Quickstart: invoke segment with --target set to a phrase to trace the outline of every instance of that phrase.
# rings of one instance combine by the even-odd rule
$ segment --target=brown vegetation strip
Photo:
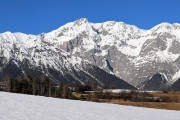
[[[110,103],[122,105],[136,106],[139,107],[154,108],[160,109],[173,110],[180,110],[180,103],[167,102],[163,103],[165,102],[137,102],[123,101],[114,100],[110,101]]]

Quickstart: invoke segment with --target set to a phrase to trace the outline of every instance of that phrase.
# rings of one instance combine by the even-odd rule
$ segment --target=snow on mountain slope
[[[101,103],[87,102],[72,100],[60,99],[37,96],[19,94],[0,92],[0,119],[3,120],[37,120],[43,119],[50,120],[85,120],[83,119],[90,120],[117,120],[121,119],[126,120],[142,120],[140,119],[147,120],[178,120],[180,117],[180,111],[164,110],[154,109],[135,107],[110,104]]]
[[[62,69],[67,69],[68,73],[72,73],[71,68],[73,66],[75,70],[82,70],[84,64],[90,64],[102,69],[109,73],[114,75],[137,87],[143,83],[145,85],[148,80],[155,74],[162,73],[166,76],[167,80],[167,85],[162,85],[165,86],[169,86],[168,89],[180,76],[179,72],[180,66],[180,24],[176,23],[172,24],[168,23],[162,23],[148,30],[144,30],[132,25],[121,22],[109,21],[101,23],[93,23],[89,22],[86,18],[81,18],[81,19],[68,23],[61,27],[48,33],[43,33],[37,36],[33,35],[28,35],[21,33],[12,33],[8,32],[0,34],[0,47],[2,62],[5,61],[6,63],[12,58],[20,62],[26,60],[29,62],[25,65],[29,64],[36,67],[40,67],[41,71],[45,72],[48,75],[50,75],[47,69],[52,67],[56,74],[55,80],[60,73],[64,74]],[[157,86],[157,90],[163,86]],[[66,57],[62,57],[63,53]],[[52,78],[55,76],[51,76]]]

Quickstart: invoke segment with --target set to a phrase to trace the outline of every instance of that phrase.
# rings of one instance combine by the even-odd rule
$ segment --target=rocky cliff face
[[[12,58],[17,60],[22,63],[20,69],[27,65],[25,68],[33,69],[36,71],[38,76],[40,71],[43,74],[51,75],[49,73],[57,75],[57,77],[52,76],[52,78],[56,83],[59,76],[64,76],[64,70],[67,73],[72,73],[72,67],[75,71],[85,69],[86,73],[88,68],[84,67],[84,65],[90,65],[95,67],[124,80],[132,85],[144,90],[152,88],[157,91],[161,88],[166,89],[166,88],[170,89],[172,84],[180,77],[180,57],[179,59],[180,51],[180,24],[176,24],[162,23],[149,30],[138,29],[138,27],[120,22],[109,21],[101,23],[91,23],[86,19],[82,18],[74,22],[69,23],[53,31],[35,36],[36,35],[28,35],[20,33],[12,33],[8,32],[0,34],[1,46],[1,62],[2,66]],[[156,74],[163,76],[163,79],[154,79]],[[77,81],[84,82],[82,79],[77,78]],[[33,66],[39,66],[34,69]],[[161,85],[157,83],[162,82]]]
[[[172,88],[172,89],[176,91],[180,91],[180,79],[179,79],[173,83]]]

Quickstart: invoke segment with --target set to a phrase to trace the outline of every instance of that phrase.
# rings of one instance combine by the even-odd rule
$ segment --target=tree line
[[[6,81],[6,84],[5,91],[15,93],[20,93],[24,94],[37,95],[49,97],[53,97],[69,99],[77,99],[74,95],[73,97],[72,91],[70,89],[68,85],[65,85],[61,83],[60,82],[59,86],[53,86],[53,85],[49,79],[50,78],[46,77],[43,79],[38,78],[33,78],[33,77],[29,75],[25,78],[17,79],[13,79],[11,78]]]

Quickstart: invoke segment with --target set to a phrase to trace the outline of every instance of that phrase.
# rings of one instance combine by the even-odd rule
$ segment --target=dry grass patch
[[[105,100],[101,100],[101,102],[116,104],[123,105],[134,106],[139,107],[154,108],[159,109],[174,110],[180,110],[180,103],[170,102],[133,102],[129,101],[117,100],[113,100],[109,101]]]
[[[167,102],[163,102],[161,101],[157,102],[153,101],[155,102],[146,101],[148,102],[137,101],[133,101],[130,99],[124,100],[120,98],[117,97],[121,94],[117,93],[111,93],[111,99],[106,99],[107,95],[98,97],[98,99],[96,94],[86,94],[74,93],[72,94],[79,98],[80,98],[81,94],[82,95],[86,98],[87,101],[92,101],[96,102],[96,101],[104,103],[109,103],[122,105],[135,106],[139,107],[154,108],[158,109],[175,110],[180,110],[180,92],[170,92],[166,93],[160,92],[148,92],[148,94],[152,95],[154,97],[160,98],[165,100],[168,99],[171,101]],[[97,98],[97,99],[98,100],[94,100],[94,98]]]
[[[79,93],[73,92],[72,94],[76,97],[80,98],[81,94]]]

